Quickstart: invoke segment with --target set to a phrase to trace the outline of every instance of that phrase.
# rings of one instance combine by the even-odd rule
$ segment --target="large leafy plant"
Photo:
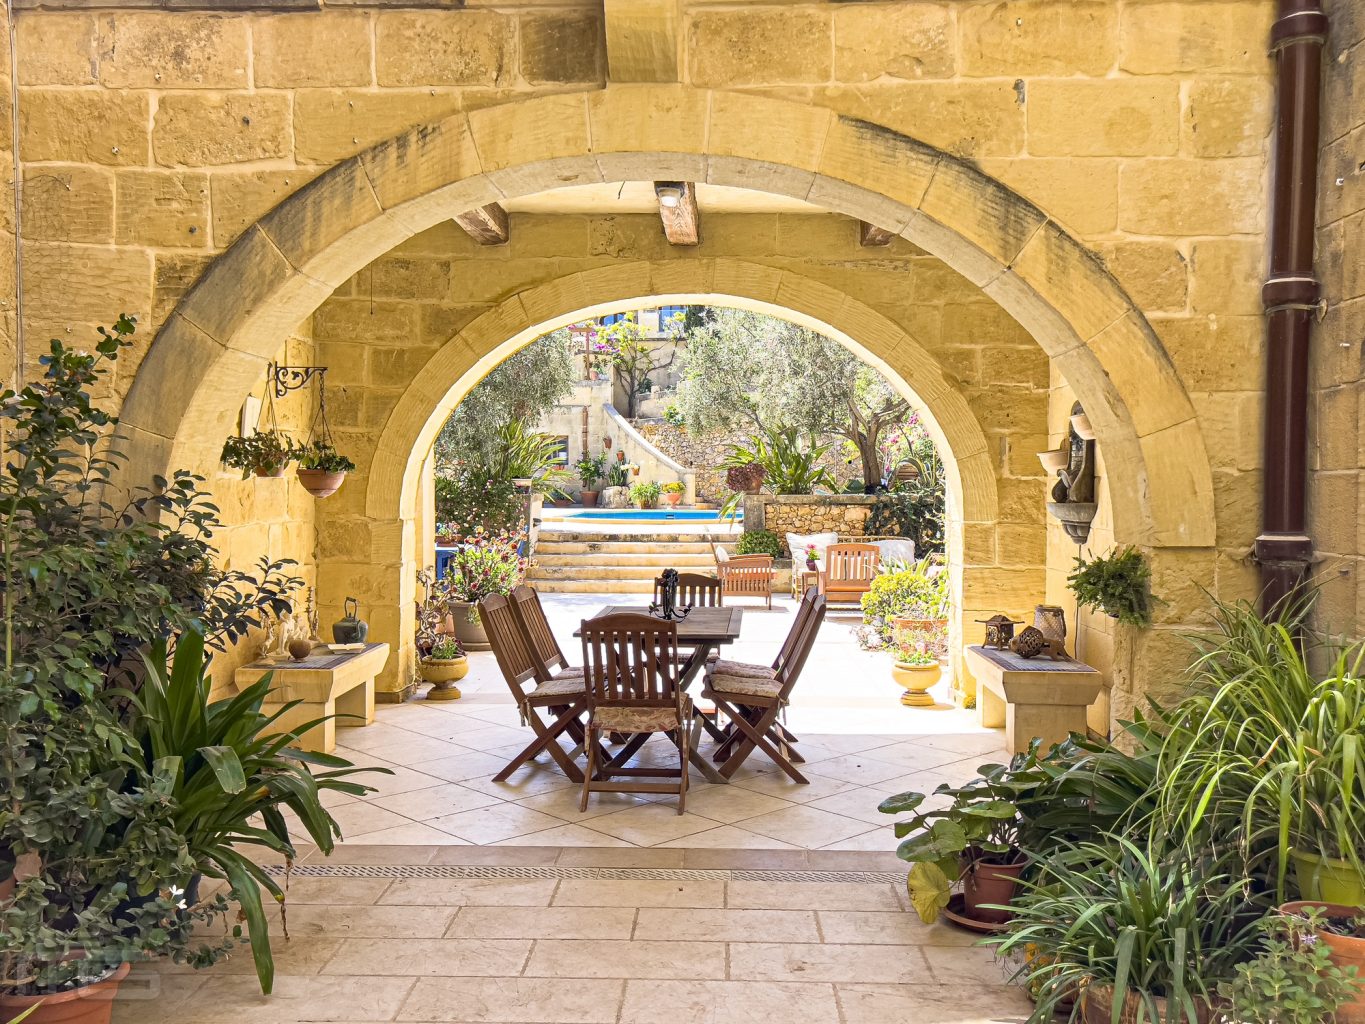
[[[1338,1010],[1355,996],[1359,979],[1355,966],[1339,967],[1332,963],[1330,947],[1315,936],[1323,921],[1320,908],[1308,908],[1306,916],[1275,914],[1262,919],[1263,945],[1253,960],[1236,966],[1233,979],[1220,983],[1217,990],[1225,1007],[1222,1018],[1226,1024],[1315,1024],[1334,1019]]]
[[[296,855],[283,810],[293,812],[311,841],[324,853],[330,853],[341,830],[319,800],[324,789],[360,797],[372,789],[348,778],[365,770],[338,756],[292,748],[288,744],[324,719],[301,723],[283,731],[276,726],[302,702],[292,700],[268,714],[262,708],[272,686],[269,673],[231,697],[212,701],[203,636],[193,629],[182,634],[169,667],[165,640],[156,641],[145,658],[147,672],[141,689],[120,694],[135,708],[133,732],[148,772],[164,781],[175,831],[183,838],[196,869],[208,877],[226,880],[246,922],[258,977],[265,993],[272,990],[274,968],[262,891],[283,904],[285,895],[276,879],[242,851],[244,847],[261,847],[284,856],[288,865]]]
[[[529,560],[520,554],[522,539],[520,535],[506,535],[494,537],[479,536],[461,547],[448,562],[442,582],[449,600],[475,605],[485,597],[494,594],[507,595],[523,581],[530,566]]]
[[[878,495],[869,514],[866,526],[869,535],[906,537],[914,540],[916,552],[922,555],[944,552],[945,543],[945,491],[941,473],[924,473],[919,478],[897,485],[893,490]]]
[[[1080,606],[1096,608],[1126,624],[1142,627],[1151,625],[1153,598],[1150,591],[1151,570],[1141,552],[1131,546],[1089,561],[1077,555],[1074,572],[1067,578]]]
[[[928,620],[945,620],[949,613],[949,573],[927,556],[908,569],[880,574],[872,580],[868,592],[861,597],[864,624],[870,627],[883,646],[893,641],[893,620],[897,618]]]
[[[764,470],[764,483],[776,494],[812,494],[817,486],[837,491],[838,487],[830,472],[821,465],[821,460],[831,449],[831,445],[819,443],[813,435],[803,437],[795,426],[781,425],[761,428],[749,437],[746,444],[731,444],[720,466],[726,468],[739,468],[756,464]]]

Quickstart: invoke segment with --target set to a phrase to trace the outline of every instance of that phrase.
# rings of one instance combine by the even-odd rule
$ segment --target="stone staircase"
[[[654,579],[666,569],[714,574],[714,558],[705,536],[695,532],[580,532],[541,532],[534,556],[536,564],[530,575],[531,583],[543,593],[652,593]],[[717,544],[733,550],[733,540],[717,538]]]

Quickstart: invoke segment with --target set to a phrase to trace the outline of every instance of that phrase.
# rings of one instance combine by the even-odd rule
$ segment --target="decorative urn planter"
[[[922,665],[894,662],[891,669],[893,680],[905,690],[900,699],[903,705],[914,707],[933,707],[936,701],[926,692],[941,679],[942,668],[939,664]]]
[[[453,620],[454,634],[466,650],[487,650],[491,649],[483,624],[477,613],[477,604],[452,600],[449,604]]]
[[[419,660],[418,671],[422,679],[433,685],[426,695],[427,700],[451,700],[460,698],[462,694],[454,684],[468,675],[469,667],[467,658],[462,656],[457,658],[435,658],[427,657]]]
[[[331,496],[340,488],[346,477],[346,472],[336,472],[314,469],[306,469],[301,467],[295,471],[298,478],[306,490],[316,498],[325,498]]]
[[[24,1020],[26,1024],[110,1024],[114,1002],[121,984],[130,971],[130,964],[124,963],[101,981],[60,992],[41,995],[0,995],[0,1019],[9,1020],[36,1006]]]

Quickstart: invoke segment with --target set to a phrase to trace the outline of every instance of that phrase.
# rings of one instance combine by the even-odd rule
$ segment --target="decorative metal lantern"
[[[1043,633],[1045,637],[1053,641],[1055,649],[1061,653],[1065,653],[1065,644],[1067,632],[1065,612],[1062,607],[1039,604],[1035,609],[1035,617],[1033,625]]]
[[[1040,630],[1032,626],[1027,626],[1010,644],[1010,650],[1022,658],[1029,659],[1037,656],[1049,648],[1049,640]]]
[[[1014,637],[1014,626],[1021,624],[1021,620],[1013,620],[1002,614],[996,614],[989,619],[976,621],[986,626],[984,646],[1002,650],[1009,650],[1010,643]]]

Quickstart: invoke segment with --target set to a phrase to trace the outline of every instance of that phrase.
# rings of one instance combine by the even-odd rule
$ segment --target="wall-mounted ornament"
[[[290,366],[271,363],[268,368],[268,379],[275,397],[284,398],[290,392],[303,387],[315,377],[325,382],[326,366]]]
[[[1065,445],[1056,451],[1039,454],[1040,461],[1056,478],[1051,490],[1052,499],[1047,506],[1050,513],[1061,522],[1068,535],[1080,546],[1088,539],[1091,524],[1096,514],[1094,470],[1095,456],[1095,439],[1081,404],[1075,403],[1072,408]]]

